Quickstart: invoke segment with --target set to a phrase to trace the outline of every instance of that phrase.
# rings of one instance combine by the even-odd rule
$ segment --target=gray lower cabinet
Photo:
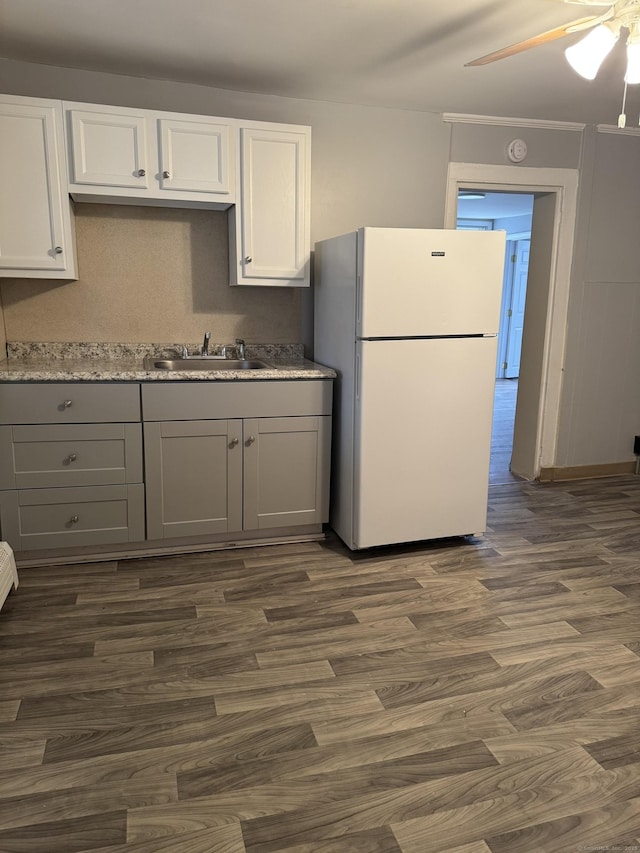
[[[321,524],[328,520],[332,382],[211,383],[153,383],[142,387],[147,505],[147,535],[150,540],[186,536],[271,530]]]
[[[251,537],[252,531],[314,532],[328,519],[332,381],[286,381],[254,382],[52,383],[0,384],[0,536],[19,552],[199,537]]]
[[[142,484],[69,488],[29,489],[0,492],[0,516],[2,520],[2,536],[16,550],[52,549],[139,541],[144,539],[144,488]]]
[[[175,421],[146,423],[144,429],[147,498],[147,530],[149,539],[215,534],[242,530],[242,450],[240,444],[242,422],[237,420],[201,421]]]
[[[246,419],[243,425],[244,467],[244,483],[243,526],[245,530],[257,530],[298,525],[320,524],[328,519],[328,474],[327,469],[330,451],[330,418],[325,416]]]
[[[149,539],[155,539],[269,529],[299,525],[320,524],[328,519],[328,478],[330,427],[328,416],[158,422],[144,424],[146,485],[147,489],[147,534]]]
[[[144,541],[145,536],[144,493],[142,457],[142,429],[140,421],[140,386],[136,384],[112,383],[25,383],[0,385],[0,536],[17,551],[53,549]]]

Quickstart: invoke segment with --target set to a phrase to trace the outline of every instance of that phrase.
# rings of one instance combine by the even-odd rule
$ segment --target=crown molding
[[[582,132],[585,128],[587,124],[581,123],[556,121],[521,118],[475,115],[469,114],[443,113],[442,116],[443,121],[453,123],[468,123],[486,125],[493,125],[514,127],[535,128],[565,130]]]
[[[636,136],[640,136],[640,128],[620,128],[616,125],[600,124],[596,126],[597,132],[604,133],[625,135]]]

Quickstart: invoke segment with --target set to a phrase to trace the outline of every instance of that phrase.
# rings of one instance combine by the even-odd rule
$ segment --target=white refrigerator
[[[395,543],[484,533],[486,524],[493,403],[505,243],[505,232],[405,229],[368,227],[315,244],[314,359],[336,369],[330,525],[352,550]]]

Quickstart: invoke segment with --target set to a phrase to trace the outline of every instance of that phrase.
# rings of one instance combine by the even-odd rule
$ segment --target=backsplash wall
[[[294,343],[301,340],[301,292],[297,289],[228,286],[228,232],[226,212],[80,203],[75,205],[79,281],[66,283],[24,279],[3,279],[0,285],[7,341],[170,342],[199,342],[205,330],[211,330],[213,342],[233,342],[237,336],[252,342]]]

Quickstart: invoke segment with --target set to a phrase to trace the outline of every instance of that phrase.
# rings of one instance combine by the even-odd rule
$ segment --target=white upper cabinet
[[[76,201],[229,210],[230,285],[308,287],[310,283],[310,153],[311,131],[310,127],[71,102],[0,95],[0,276],[59,279],[77,279],[70,196]]]
[[[70,149],[70,184],[116,188],[134,188],[146,191],[150,188],[147,170],[146,120],[144,115],[127,114],[123,115],[76,110],[69,110],[71,142]]]
[[[75,279],[76,272],[70,202],[67,194],[62,111],[60,103],[47,100],[0,96],[0,258],[0,276],[22,278]]]
[[[160,184],[162,189],[173,192],[188,192],[211,193],[235,197],[231,183],[232,178],[230,166],[234,161],[230,147],[231,127],[202,117],[196,120],[166,119],[158,119],[160,146]]]
[[[310,286],[310,128],[263,124],[251,124],[240,127],[240,162],[238,186],[238,207],[231,211],[231,284],[273,286]]]
[[[69,193],[80,198],[105,195],[105,200],[132,199],[166,200],[167,204],[224,208],[235,202],[235,128],[232,122],[205,116],[195,116],[64,102],[69,140]]]

